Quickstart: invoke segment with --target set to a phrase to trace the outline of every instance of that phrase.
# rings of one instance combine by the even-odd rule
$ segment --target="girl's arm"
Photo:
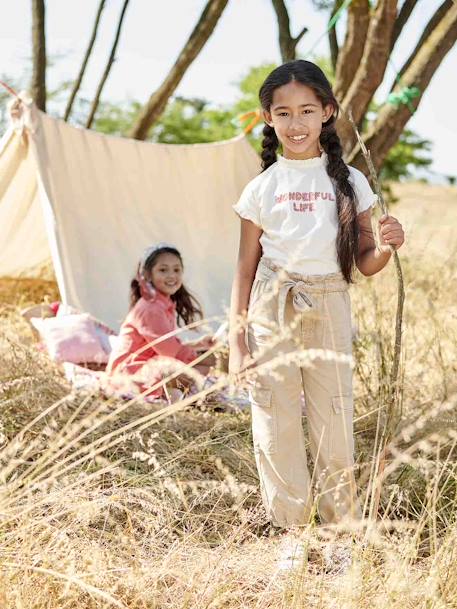
[[[379,249],[377,248],[372,229],[371,218],[371,207],[358,215],[358,223],[360,232],[358,254],[356,260],[356,265],[360,272],[366,276],[373,275],[385,267],[391,256],[390,244],[397,250],[404,242],[404,234],[402,226],[395,217],[384,215],[379,219],[379,229],[380,245]]]
[[[135,317],[132,322],[136,327],[138,331],[148,343],[159,340],[152,347],[158,355],[168,356],[182,361],[187,364],[197,357],[197,351],[189,345],[183,344],[176,335],[164,339],[158,340],[158,339],[173,330],[165,313],[160,306],[153,306],[149,305],[148,307],[137,311]]]
[[[259,240],[263,230],[250,220],[241,218],[241,224],[239,250],[237,264],[232,285],[229,328],[229,372],[236,374],[244,368],[250,356],[245,341],[245,328],[236,328],[240,316],[246,316],[248,308],[250,292],[258,263],[262,254],[262,250]]]

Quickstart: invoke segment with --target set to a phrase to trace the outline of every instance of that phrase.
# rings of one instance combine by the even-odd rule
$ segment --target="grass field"
[[[407,242],[400,250],[406,290],[401,368],[401,419],[388,455],[379,508],[371,523],[366,545],[356,544],[352,569],[338,578],[324,574],[319,567],[324,539],[315,522],[308,528],[309,563],[292,576],[279,575],[275,563],[280,531],[269,526],[262,508],[251,442],[249,411],[230,413],[191,407],[180,411],[114,401],[72,392],[60,369],[33,348],[31,333],[19,314],[20,306],[58,296],[53,281],[7,280],[0,281],[0,397],[1,403],[0,608],[49,609],[120,607],[139,609],[326,608],[457,608],[457,381],[457,268],[454,226],[457,221],[457,188],[409,184],[393,187],[400,200],[390,211],[404,224]],[[357,325],[355,383],[355,428],[357,471],[360,496],[368,514],[373,503],[373,467],[377,461],[377,433],[383,425],[387,377],[391,363],[397,287],[393,264],[371,279],[360,277],[351,291],[354,321]]]

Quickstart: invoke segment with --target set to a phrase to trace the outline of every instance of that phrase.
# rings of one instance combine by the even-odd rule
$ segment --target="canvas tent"
[[[105,135],[69,125],[37,110],[33,103],[17,99],[12,108],[13,124],[0,142],[0,276],[36,276],[45,263],[51,258],[63,302],[91,313],[117,330],[127,311],[129,282],[135,271],[136,263],[145,247],[157,241],[172,242],[182,251],[185,267],[185,282],[203,304],[205,316],[224,314],[229,304],[230,286],[238,248],[239,222],[232,208],[245,184],[260,171],[259,158],[243,134],[227,141],[190,145],[169,145],[143,142]]]

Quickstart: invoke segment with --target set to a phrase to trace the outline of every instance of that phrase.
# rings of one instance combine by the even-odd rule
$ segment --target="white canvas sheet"
[[[11,132],[0,154],[0,237],[2,242],[0,276],[26,274],[51,255],[63,300],[96,316],[117,330],[127,311],[129,283],[135,272],[137,261],[145,247],[159,240],[174,243],[182,253],[185,267],[185,283],[203,305],[205,316],[222,315],[229,304],[231,282],[238,248],[239,221],[231,206],[237,199],[243,187],[260,169],[259,157],[243,135],[227,141],[210,144],[180,145],[156,144],[103,135],[92,131],[73,127],[36,110],[34,106],[28,106],[25,110],[27,130],[31,146],[27,146],[20,132]]]

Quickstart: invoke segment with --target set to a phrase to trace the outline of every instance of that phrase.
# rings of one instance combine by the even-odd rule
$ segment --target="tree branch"
[[[277,18],[279,34],[279,42],[281,57],[283,62],[290,61],[296,59],[296,48],[303,35],[309,30],[305,26],[295,38],[291,35],[289,15],[284,0],[272,0],[272,2]]]
[[[417,108],[423,95],[433,76],[447,54],[457,40],[457,3],[452,5],[421,46],[410,65],[403,75],[402,84],[406,87],[418,87],[420,94],[410,102],[413,109]],[[370,150],[374,165],[378,171],[390,149],[396,143],[411,115],[411,109],[405,104],[397,105],[385,104],[381,109],[374,124],[363,139],[366,145]],[[347,162],[362,170],[364,163],[360,148],[357,144],[348,157]],[[398,85],[394,89],[395,93],[401,90]]]
[[[70,94],[69,100],[68,100],[64,115],[65,122],[69,119],[74,101],[81,85],[88,62],[93,49],[102,12],[104,8],[106,0],[100,0],[99,7],[96,16],[91,36],[81,67]]]
[[[303,36],[308,32],[308,29],[305,25],[299,33],[294,39],[295,44],[297,45],[300,41]]]
[[[45,24],[45,5],[44,0],[32,0],[32,49],[33,63],[31,87],[31,95],[37,107],[44,112],[46,111],[46,47]]]
[[[405,0],[398,14],[395,22],[391,40],[391,51],[392,51],[405,25],[419,0]]]
[[[211,35],[221,15],[227,4],[228,0],[209,0],[199,20],[169,73],[158,89],[153,93],[128,135],[136,139],[144,140],[150,128],[162,113],[168,100],[179,84],[188,68],[197,56]]]
[[[362,59],[342,103],[344,109],[350,108],[353,114],[354,121],[357,125],[364,116],[375,92],[383,80],[390,52],[390,41],[397,13],[396,8],[397,0],[379,0],[369,23],[368,31]],[[352,149],[355,141],[355,137],[350,124],[344,114],[339,118],[337,128],[346,152]]]
[[[335,71],[338,59],[339,49],[339,45],[337,35],[336,27],[332,27],[328,33],[328,37],[331,59],[331,65]],[[343,0],[335,0],[333,8],[331,12],[330,19],[332,19],[338,10],[341,6]]]
[[[339,52],[336,67],[336,73],[334,89],[335,96],[339,101],[343,100],[359,66],[363,55],[370,19],[370,9],[369,0],[353,0],[348,9],[348,20],[345,39],[343,46]]]
[[[97,89],[95,97],[92,104],[86,124],[86,128],[90,128],[96,113],[103,88],[108,76],[113,63],[115,59],[115,55],[118,44],[127,7],[129,3],[129,0],[124,0],[124,3],[121,12],[115,37],[107,64]]]
[[[443,17],[453,4],[452,0],[445,0],[438,8],[432,16],[426,26],[416,46],[398,73],[398,77],[400,80],[407,69],[408,69],[415,57],[430,34],[440,22]],[[391,91],[393,91],[396,84],[396,80],[392,85]]]

